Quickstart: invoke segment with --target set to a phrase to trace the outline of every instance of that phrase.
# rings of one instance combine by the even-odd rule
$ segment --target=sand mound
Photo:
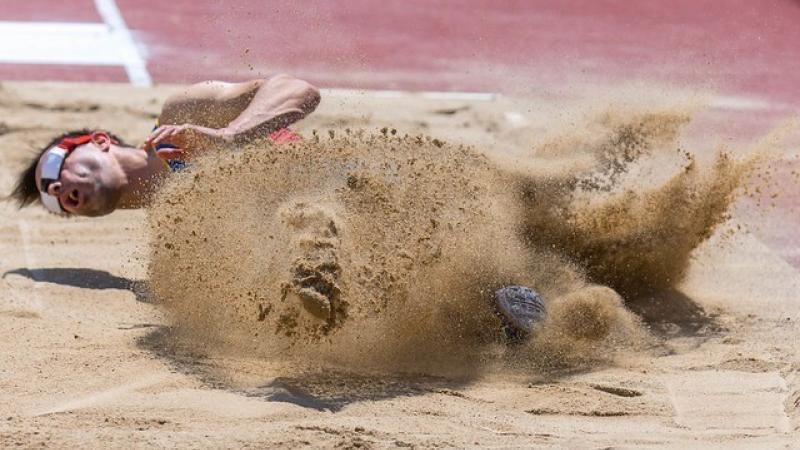
[[[374,368],[416,371],[448,369],[462,373],[505,362],[550,366],[592,361],[644,336],[635,318],[623,307],[623,297],[672,286],[683,277],[691,252],[722,222],[750,163],[738,163],[721,154],[712,168],[703,169],[675,144],[679,127],[690,119],[686,113],[667,111],[622,116],[605,113],[591,125],[602,130],[586,141],[566,135],[537,148],[524,164],[423,136],[400,136],[386,129],[380,134],[350,133],[276,147],[264,142],[235,154],[204,158],[189,172],[170,179],[149,212],[152,231],[151,283],[180,333],[198,345],[257,355]],[[537,337],[521,347],[505,347],[499,322],[488,305],[493,291],[510,283],[533,287],[550,302],[550,316]],[[667,176],[653,184],[646,167],[654,161]],[[567,160],[572,156],[582,164],[550,164],[551,159]]]

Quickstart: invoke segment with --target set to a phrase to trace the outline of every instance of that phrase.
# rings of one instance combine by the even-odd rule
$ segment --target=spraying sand
[[[427,137],[400,135],[388,128],[377,134],[349,131],[314,137],[303,143],[277,147],[265,143],[228,156],[203,159],[189,172],[168,182],[150,212],[153,239],[149,281],[181,332],[201,348],[213,345],[282,360],[291,357],[333,363],[356,370],[472,372],[499,362],[538,369],[610,359],[617,349],[646,344],[647,335],[624,305],[625,299],[670,289],[683,279],[691,252],[722,223],[751,162],[736,162],[722,152],[708,168],[702,168],[676,144],[679,127],[689,121],[688,113],[672,110],[633,114],[604,114],[590,125],[599,130],[588,142],[562,136],[534,150],[524,165],[497,155]],[[513,284],[533,287],[547,299],[551,313],[542,330],[522,348],[503,347],[500,323],[491,310],[491,296],[496,289]],[[665,154],[673,157],[665,180],[651,185],[629,176],[633,168]]]

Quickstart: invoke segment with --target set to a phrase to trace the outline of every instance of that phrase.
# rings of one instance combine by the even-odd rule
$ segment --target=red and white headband
[[[69,153],[79,146],[91,142],[92,134],[84,134],[71,137],[65,137],[54,146],[46,151],[43,156],[41,170],[41,175],[39,189],[42,203],[47,210],[56,214],[65,214],[66,212],[62,207],[57,196],[49,195],[48,188],[50,184],[59,180],[64,161]],[[113,139],[112,143],[117,143]]]

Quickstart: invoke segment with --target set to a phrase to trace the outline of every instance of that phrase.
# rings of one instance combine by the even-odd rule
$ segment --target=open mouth
[[[66,199],[66,204],[69,206],[73,207],[77,207],[80,203],[80,194],[78,190],[77,189],[73,189],[68,195]]]

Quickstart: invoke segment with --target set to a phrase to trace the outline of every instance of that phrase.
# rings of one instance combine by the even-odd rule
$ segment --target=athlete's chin
[[[91,217],[98,217],[110,214],[117,209],[120,202],[121,192],[117,189],[100,186],[93,197],[89,197],[84,209],[80,215]]]
[[[93,199],[94,201],[83,205],[83,207],[78,210],[70,211],[75,215],[89,217],[98,217],[110,214],[117,209],[118,199],[106,199],[103,201],[96,201],[100,199]]]
[[[96,210],[86,211],[79,214],[77,215],[88,217],[99,217],[107,215],[111,213],[115,210],[115,208],[112,208],[108,209]]]

